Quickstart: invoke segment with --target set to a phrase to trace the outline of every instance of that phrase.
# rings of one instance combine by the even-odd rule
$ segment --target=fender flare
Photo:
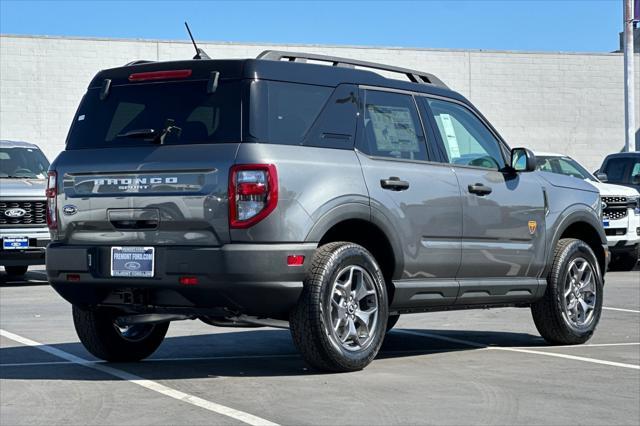
[[[602,245],[607,245],[607,240],[601,223],[595,212],[588,206],[580,204],[575,204],[566,208],[558,217],[556,226],[551,239],[548,252],[546,255],[546,264],[542,276],[546,277],[551,267],[556,246],[562,234],[572,225],[579,222],[587,223],[595,230],[599,237]]]
[[[333,208],[321,216],[315,223],[305,238],[305,242],[319,242],[322,238],[331,228],[340,223],[349,220],[361,220],[369,223],[379,229],[386,237],[389,242],[394,258],[394,279],[401,277],[404,269],[403,251],[402,246],[390,222],[384,214],[366,204],[352,202],[339,205]]]

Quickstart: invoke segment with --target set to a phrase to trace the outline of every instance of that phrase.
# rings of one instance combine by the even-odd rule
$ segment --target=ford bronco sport
[[[603,296],[603,277],[608,257],[598,191],[588,183],[565,176],[537,172],[534,154],[523,148],[510,149],[497,132],[470,102],[430,74],[378,64],[309,54],[265,51],[257,59],[138,62],[99,72],[91,82],[71,125],[65,149],[50,167],[47,211],[52,240],[47,251],[47,272],[51,285],[73,305],[73,320],[81,342],[94,356],[111,361],[135,361],[151,355],[162,342],[171,320],[199,319],[211,325],[267,325],[289,327],[295,344],[308,364],[323,371],[351,371],[365,368],[375,357],[387,332],[402,314],[442,310],[499,307],[530,307],[539,333],[551,344],[577,344],[589,340],[600,318]],[[365,68],[398,74],[409,82],[384,77]]]

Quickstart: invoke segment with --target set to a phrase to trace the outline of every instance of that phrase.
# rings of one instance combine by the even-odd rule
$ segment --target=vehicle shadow
[[[12,276],[3,271],[0,272],[0,287],[22,287],[42,285],[46,285],[48,284],[46,272],[41,270],[39,271],[29,271],[23,276]]]
[[[215,333],[203,335],[168,337],[152,357],[137,363],[99,363],[153,380],[193,379],[223,377],[255,377],[308,375],[318,373],[307,367],[295,349],[288,330],[266,329]],[[388,333],[377,359],[397,359],[407,357],[421,357],[425,359],[438,354],[478,349],[465,344],[446,341],[416,334],[420,333],[437,334],[442,336],[481,343],[487,345],[536,347],[545,345],[540,337],[524,333],[501,332],[399,329]],[[31,380],[119,380],[104,373],[72,364],[54,364],[63,360],[40,351],[33,347],[18,346],[0,348],[0,379]],[[87,353],[80,343],[61,343],[48,346],[91,360],[98,361]],[[42,362],[46,364],[15,366],[16,363]]]

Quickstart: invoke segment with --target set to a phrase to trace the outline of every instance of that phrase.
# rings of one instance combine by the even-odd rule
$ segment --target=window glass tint
[[[364,127],[368,153],[372,155],[414,160],[427,160],[426,148],[424,135],[413,98],[408,95],[394,93],[374,91],[366,91],[365,96]]]
[[[311,129],[307,134],[304,141],[304,146],[311,146],[341,149],[353,149],[354,139],[357,121],[358,102],[357,93],[357,87],[350,85],[340,85],[334,91]]]
[[[40,150],[32,148],[19,148],[0,148],[0,178],[14,177],[19,178],[34,178],[45,179],[50,164]]]
[[[480,120],[468,109],[456,103],[439,100],[429,99],[428,102],[434,115],[435,120],[443,142],[449,163],[494,169],[502,169],[505,165],[501,150],[500,143]]]
[[[183,144],[233,142],[239,142],[241,133],[241,82],[221,80],[215,93],[207,93],[207,81],[190,81],[163,83],[128,84],[112,87],[106,100],[99,100],[100,89],[90,89],[85,96],[72,125],[67,144],[68,149],[92,148],[118,146],[137,146],[154,144],[153,140],[167,124],[167,120],[172,120],[178,129],[166,135],[164,144]]]
[[[299,144],[318,116],[333,91],[333,88],[301,84],[269,81],[267,85],[268,95],[268,104],[267,140],[274,143]]]
[[[619,158],[611,158],[606,162],[605,169],[601,171],[607,174],[608,183],[633,183],[633,176],[640,174],[640,160],[629,157],[623,157]]]

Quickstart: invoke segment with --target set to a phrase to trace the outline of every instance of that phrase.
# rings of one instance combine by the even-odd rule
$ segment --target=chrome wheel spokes
[[[372,341],[375,331],[378,312],[378,297],[373,279],[366,270],[358,266],[348,266],[339,272],[331,290],[331,303],[329,312],[332,328],[329,333],[334,342],[348,350],[357,350],[365,348]]]
[[[596,280],[595,272],[590,264],[586,259],[581,257],[573,259],[569,265],[563,293],[564,299],[564,317],[568,324],[574,328],[582,329],[589,326],[592,321],[597,299],[595,278]]]

